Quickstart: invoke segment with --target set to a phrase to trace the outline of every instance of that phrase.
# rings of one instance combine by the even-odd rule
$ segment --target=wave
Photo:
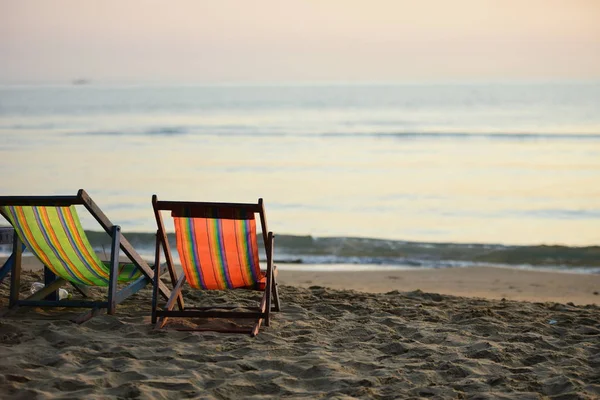
[[[64,133],[68,136],[166,136],[187,135],[233,137],[287,137],[291,136],[298,137],[347,138],[366,138],[408,140],[441,140],[445,139],[454,140],[521,141],[600,141],[600,133],[565,133],[503,132],[437,132],[425,131],[403,132],[377,132],[365,131],[361,132],[355,131],[301,132],[287,131],[283,128],[276,129],[266,128],[261,130],[253,126],[200,126],[160,126],[143,129],[130,129],[103,131],[85,131]]]
[[[589,272],[600,273],[600,246],[575,247],[556,245],[544,245],[526,246],[491,244],[433,243],[351,237],[322,237],[287,235],[276,235],[275,255],[276,261],[281,264],[289,263],[306,265],[341,264],[348,265],[391,266],[421,268],[438,268],[477,265],[501,265],[519,267],[541,267],[573,270],[585,268]],[[154,259],[155,234],[137,232],[123,233],[144,258],[150,260]],[[110,240],[104,232],[87,231],[88,238],[97,251],[110,252]],[[176,248],[174,234],[169,234],[168,238],[172,248]]]
[[[133,129],[116,130],[106,131],[93,131],[71,132],[64,134],[67,136],[171,136],[184,135],[189,133],[189,130],[185,127],[155,127],[141,130]]]
[[[524,141],[550,141],[554,140],[565,141],[571,140],[584,141],[600,141],[600,134],[590,133],[529,133],[523,132],[519,133],[515,132],[499,133],[501,132],[485,133],[459,132],[400,132],[378,133],[347,133],[339,132],[337,133],[324,133],[320,136],[327,137],[361,137],[392,138],[402,140],[441,139],[474,140]]]

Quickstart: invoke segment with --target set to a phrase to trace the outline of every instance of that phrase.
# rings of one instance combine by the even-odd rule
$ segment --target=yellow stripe
[[[88,248],[80,235],[80,231],[77,227],[75,221],[75,217],[71,211],[71,208],[69,208],[67,213],[63,213],[68,226],[72,234],[71,237],[75,240],[78,247],[88,263],[99,275],[107,279],[109,278],[109,273],[104,264],[98,265],[94,257],[89,253]]]
[[[60,256],[62,261],[66,264],[70,272],[77,276],[82,282],[85,282],[89,285],[93,285],[93,283],[90,279],[83,275],[81,271],[78,268],[77,264],[70,259],[63,248],[50,221],[48,214],[48,211],[46,207],[40,207],[40,214],[42,218],[44,225],[43,229],[47,232],[52,244],[58,252]],[[55,209],[57,212],[59,211]]]
[[[28,246],[43,263],[48,267],[56,274],[62,276],[58,271],[56,271],[47,255],[43,252],[39,244],[35,240],[35,238],[29,227],[29,224],[26,217],[22,207],[12,207],[13,215],[22,229],[22,232],[25,237]]]

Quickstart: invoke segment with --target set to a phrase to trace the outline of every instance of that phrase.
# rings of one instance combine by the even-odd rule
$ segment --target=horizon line
[[[381,85],[390,86],[429,85],[466,85],[505,84],[510,85],[533,84],[595,84],[600,83],[600,77],[595,78],[509,78],[503,79],[496,78],[482,79],[423,79],[401,80],[293,80],[267,81],[187,81],[165,80],[97,80],[90,78],[80,78],[67,81],[59,80],[37,81],[0,81],[0,87],[16,87],[21,86],[34,87],[55,86],[66,87],[137,86],[191,86],[238,87],[309,86],[377,86]]]

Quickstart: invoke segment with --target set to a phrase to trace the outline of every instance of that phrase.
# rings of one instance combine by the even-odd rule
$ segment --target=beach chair
[[[268,231],[263,202],[260,198],[257,203],[224,203],[160,201],[155,194],[151,199],[158,227],[155,264],[159,264],[162,247],[173,287],[170,298],[161,310],[157,305],[157,290],[160,279],[156,275],[152,303],[152,321],[156,328],[162,328],[166,323],[168,318],[206,318],[218,321],[244,319],[249,319],[255,321],[249,328],[236,326],[232,327],[196,326],[185,330],[205,330],[232,333],[248,333],[252,336],[256,336],[262,323],[270,325],[270,311],[280,311],[280,306],[276,281],[276,269],[273,263],[274,239],[273,233]],[[262,297],[256,306],[251,307],[229,306],[220,305],[216,306],[192,307],[185,306],[181,290],[186,282],[192,289],[215,290],[250,289],[262,292]],[[162,217],[162,211],[170,211],[174,225],[176,246],[183,272],[180,277],[177,277],[170,247]],[[261,271],[259,261],[258,241],[256,231],[256,213],[260,218],[262,233],[266,256],[266,271]],[[173,310],[177,302],[180,310]]]
[[[80,189],[76,196],[0,196],[0,213],[14,226],[14,234],[9,301],[9,310],[22,306],[51,307],[69,307],[90,308],[89,312],[77,318],[75,322],[83,322],[105,309],[109,315],[114,313],[117,305],[152,282],[155,274],[153,269],[145,262],[121,233],[119,226],[113,224],[84,190]],[[111,254],[109,263],[101,261],[94,251],[79,221],[76,205],[84,206],[111,238]],[[19,298],[23,244],[44,264],[44,287],[25,299]],[[67,282],[71,283],[84,297],[88,297],[90,286],[108,287],[106,300],[59,300],[57,290]],[[170,298],[170,290],[162,283],[158,289],[165,298]],[[130,263],[119,263],[120,250],[130,259]],[[119,290],[117,283],[130,283]]]

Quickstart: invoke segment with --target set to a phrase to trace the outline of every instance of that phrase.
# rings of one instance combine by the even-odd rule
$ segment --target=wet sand
[[[385,271],[344,271],[346,272],[282,270],[280,274],[280,282],[288,285],[306,287],[317,285],[338,289],[349,289],[377,293],[384,293],[392,290],[405,291],[421,290],[427,292],[469,297],[479,297],[489,299],[501,299],[537,302],[549,302],[572,303],[580,305],[593,304],[600,305],[600,274],[586,274],[521,270],[510,268],[489,267],[472,267],[416,270],[404,271],[393,270]]]

